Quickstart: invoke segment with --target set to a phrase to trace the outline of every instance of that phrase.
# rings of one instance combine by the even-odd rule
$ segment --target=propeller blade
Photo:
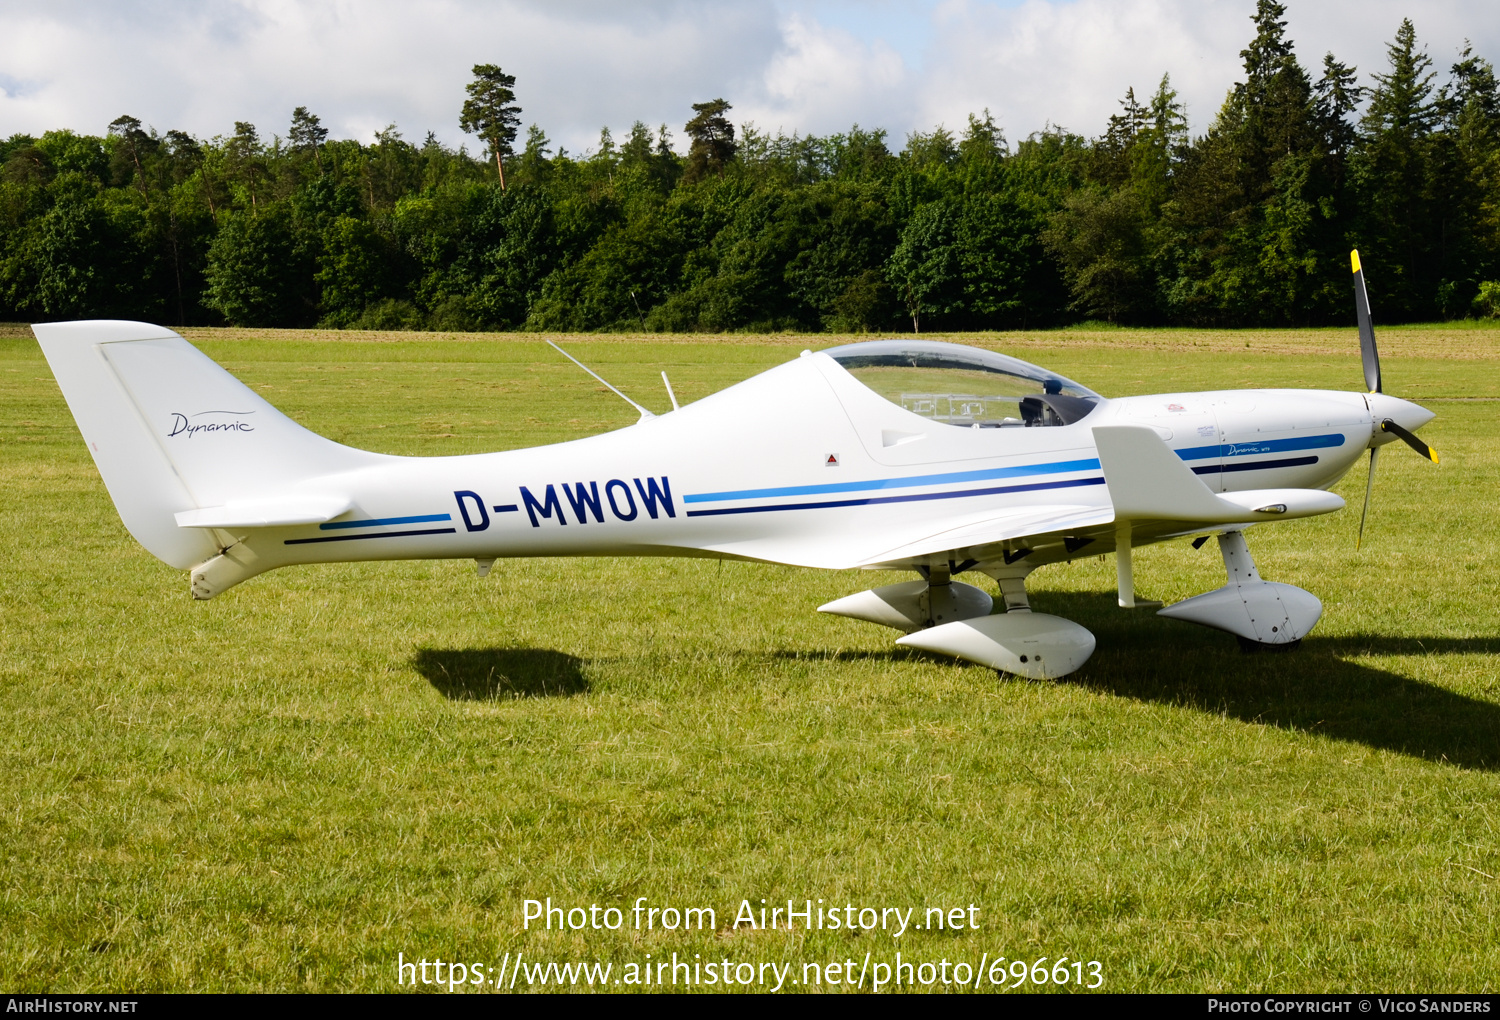
[[[1440,462],[1436,451],[1421,440],[1413,433],[1403,427],[1390,418],[1385,418],[1381,424],[1381,429],[1398,437],[1420,455],[1436,464]]]
[[[1378,446],[1370,449],[1370,458],[1366,490],[1357,539],[1356,550],[1358,552],[1362,543],[1362,538],[1367,518],[1379,450]]]
[[[1368,391],[1374,393],[1382,392],[1379,359],[1370,312],[1370,306],[1358,251],[1351,250],[1351,262],[1354,280],[1355,300],[1364,376]]]

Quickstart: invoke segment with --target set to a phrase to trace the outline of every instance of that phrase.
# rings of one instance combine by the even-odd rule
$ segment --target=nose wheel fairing
[[[1304,638],[1321,617],[1322,605],[1318,598],[1305,590],[1289,584],[1265,581],[1260,576],[1241,531],[1221,533],[1218,540],[1228,576],[1224,587],[1182,601],[1157,611],[1160,616],[1188,621],[1228,632],[1253,646],[1292,646]]]

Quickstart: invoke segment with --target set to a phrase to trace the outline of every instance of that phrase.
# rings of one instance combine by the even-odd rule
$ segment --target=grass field
[[[689,560],[510,561],[479,581],[470,561],[328,566],[273,571],[204,604],[190,600],[186,576],[155,561],[125,534],[34,341],[0,330],[0,620],[0,987],[13,990],[396,990],[398,955],[499,965],[509,952],[535,962],[689,959],[792,963],[789,988],[810,961],[1033,959],[1099,961],[1105,990],[1496,991],[1500,972],[1500,329],[1422,327],[1381,331],[1386,391],[1425,403],[1439,415],[1422,433],[1443,455],[1438,468],[1396,447],[1383,457],[1363,553],[1354,552],[1357,510],[1252,532],[1251,546],[1266,577],[1305,586],[1325,600],[1324,620],[1297,653],[1244,657],[1228,635],[1115,609],[1113,566],[1091,559],[1032,575],[1033,605],[1088,626],[1100,647],[1083,671],[1041,684],[892,648],[892,631],[814,613],[820,602],[901,577]],[[190,330],[193,342],[300,422],[343,443],[399,454],[469,453],[565,440],[630,423],[635,413],[533,338]],[[1353,330],[1266,332],[1080,330],[976,338],[1116,395],[1221,386],[1360,387]],[[663,409],[662,368],[686,402],[831,340],[826,337],[578,338],[568,348],[647,406]],[[855,933],[733,927],[741,900],[888,907],[977,907],[978,930]],[[713,906],[717,931],[522,931],[523,899],[572,906]],[[1179,543],[1141,551],[1135,569],[1141,595],[1175,601],[1223,583],[1218,554]],[[1362,470],[1338,487],[1357,509]]]

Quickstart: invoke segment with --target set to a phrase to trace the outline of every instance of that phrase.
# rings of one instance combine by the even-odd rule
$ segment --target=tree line
[[[208,141],[120,116],[102,137],[55,131],[0,141],[0,319],[141,318],[165,323],[443,330],[855,331],[1037,328],[1088,319],[1117,323],[1244,326],[1343,323],[1350,317],[1349,248],[1360,247],[1377,313],[1388,322],[1500,314],[1500,99],[1492,63],[1466,49],[1441,73],[1404,20],[1368,84],[1330,53],[1313,74],[1295,56],[1280,2],[1259,0],[1242,76],[1204,134],[1190,138],[1181,104],[1166,75],[1148,97],[1129,91],[1099,138],[1049,128],[1011,145],[986,110],[957,131],[912,132],[898,152],[885,131],[858,128],[818,138],[734,128],[726,100],[695,104],[681,155],[668,128],[637,123],[619,140],[606,128],[592,151],[569,155],[534,124],[520,143],[516,79],[490,64],[476,67],[459,123],[484,144],[480,157],[428,138],[418,146],[390,125],[369,143],[335,139],[305,107],[294,111],[286,135],[265,140],[251,122]]]

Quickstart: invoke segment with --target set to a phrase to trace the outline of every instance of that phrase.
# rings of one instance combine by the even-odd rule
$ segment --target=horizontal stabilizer
[[[1342,497],[1317,489],[1264,489],[1214,494],[1151,428],[1138,426],[1103,426],[1092,429],[1116,520],[1157,520],[1225,524],[1306,517],[1339,510],[1345,505]]]
[[[331,520],[353,508],[348,497],[294,497],[288,498],[237,502],[224,505],[179,512],[174,515],[179,528],[246,528],[288,526],[321,523]]]

